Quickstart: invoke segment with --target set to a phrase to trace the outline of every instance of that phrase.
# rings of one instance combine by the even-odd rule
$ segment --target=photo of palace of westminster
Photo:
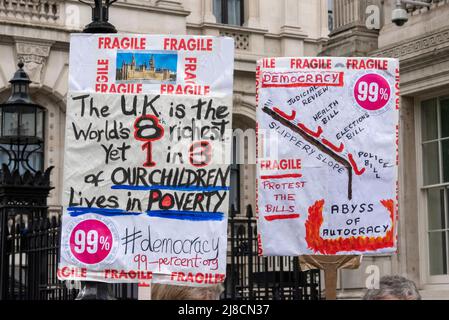
[[[123,62],[122,66],[117,68],[116,80],[123,81],[143,80],[166,81],[176,81],[176,73],[167,69],[161,69],[155,67],[155,61],[153,53],[149,61],[149,66],[145,63],[137,65],[134,53],[132,57],[132,61],[130,64]]]

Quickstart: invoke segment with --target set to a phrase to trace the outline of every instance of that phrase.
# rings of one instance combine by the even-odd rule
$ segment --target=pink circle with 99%
[[[367,74],[361,77],[356,83],[354,89],[354,95],[357,102],[363,109],[370,111],[376,111],[382,109],[387,104],[390,99],[391,91],[389,84],[385,78],[377,74]]]
[[[113,243],[112,234],[107,225],[100,221],[92,219],[80,222],[72,231],[70,238],[70,245],[71,253],[81,262],[87,264],[94,264],[99,263],[107,257],[111,250]]]

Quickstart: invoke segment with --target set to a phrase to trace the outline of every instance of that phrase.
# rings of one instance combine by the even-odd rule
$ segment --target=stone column
[[[213,13],[213,0],[202,0],[203,8],[203,23],[216,23],[217,21],[217,20]]]
[[[334,0],[334,23],[335,29],[341,28],[354,23],[360,24],[364,24],[365,9],[369,5],[368,1],[364,0]],[[376,4],[374,1],[372,4]]]
[[[372,51],[376,50],[378,46],[378,38],[379,30],[375,29],[368,29],[366,25],[367,13],[365,12],[368,5],[373,5],[382,6],[381,0],[333,0],[334,8],[334,29],[329,36],[330,40],[324,47],[320,55],[331,56],[366,56]]]
[[[248,0],[248,21],[245,22],[245,26],[253,28],[257,28],[260,27],[260,7],[259,0]]]
[[[298,22],[299,4],[297,0],[284,0],[282,1],[283,9],[283,26],[299,27]]]
[[[416,144],[415,135],[415,112],[414,97],[401,97],[400,115],[400,119],[399,166],[399,217],[398,248],[397,263],[395,272],[399,274],[406,273],[409,279],[415,281],[419,286],[420,278],[420,260],[424,257],[420,254],[419,237],[419,232],[424,232],[425,230],[419,228],[419,205],[418,200],[419,196],[417,188],[417,169],[418,165],[416,155],[416,149],[421,146]]]

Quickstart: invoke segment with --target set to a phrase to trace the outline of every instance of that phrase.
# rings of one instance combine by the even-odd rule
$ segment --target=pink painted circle
[[[385,107],[390,99],[391,93],[390,86],[388,82],[383,76],[373,73],[371,74],[367,74],[361,77],[356,83],[354,87],[354,96],[357,103],[364,109],[370,111],[376,111],[381,109]]]
[[[80,222],[72,231],[70,238],[70,250],[74,257],[81,262],[87,264],[96,264],[101,262],[108,256],[111,251],[113,243],[112,233],[108,226],[102,222],[94,219],[91,219]]]

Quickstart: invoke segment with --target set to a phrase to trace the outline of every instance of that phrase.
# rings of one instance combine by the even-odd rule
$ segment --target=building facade
[[[424,298],[449,298],[449,115],[449,0],[432,1],[429,9],[408,8],[409,20],[404,26],[398,27],[391,22],[391,0],[182,0],[119,0],[110,11],[110,21],[123,33],[212,35],[230,36],[235,39],[234,105],[233,128],[247,133],[248,140],[236,141],[236,147],[245,149],[254,142],[250,131],[255,129],[255,74],[256,62],[259,58],[271,56],[371,56],[400,58],[401,68],[400,161],[400,216],[398,254],[390,256],[363,257],[362,266],[356,270],[341,270],[339,276],[339,298],[359,298],[368,283],[385,274],[402,274],[417,282]],[[2,0],[0,6],[0,101],[5,101],[10,93],[8,82],[16,70],[18,60],[22,59],[32,82],[32,95],[35,101],[46,108],[45,149],[42,155],[44,167],[55,166],[51,178],[54,189],[49,200],[51,213],[61,213],[61,196],[65,122],[70,32],[80,32],[91,19],[91,8],[74,0]],[[241,213],[247,204],[255,205],[255,174],[254,155],[246,152],[233,168],[231,202]],[[158,72],[150,62],[144,67],[140,65],[140,72]],[[126,66],[122,72],[127,73],[132,66]]]
[[[449,128],[449,0],[429,0],[430,8],[420,8],[407,4],[408,22],[401,26],[394,25],[391,20],[393,1],[367,0],[332,0],[333,29],[329,36],[329,40],[320,55],[331,56],[369,56],[398,58],[400,62],[401,85],[400,136],[400,195],[398,251],[394,256],[364,257],[362,265],[358,270],[340,270],[340,298],[358,298],[366,286],[373,278],[387,274],[401,274],[415,281],[420,289],[424,299],[449,299],[448,246]]]

